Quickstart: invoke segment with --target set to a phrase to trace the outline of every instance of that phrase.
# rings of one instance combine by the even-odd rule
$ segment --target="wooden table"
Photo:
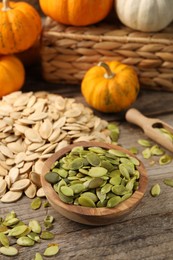
[[[88,226],[76,223],[69,220],[54,211],[53,207],[44,208],[43,206],[37,210],[31,210],[30,205],[32,200],[24,197],[15,203],[9,204],[0,203],[0,216],[3,216],[12,210],[16,212],[18,217],[26,223],[31,219],[36,219],[42,223],[45,216],[50,215],[54,216],[55,220],[52,232],[55,232],[55,238],[50,241],[44,241],[37,243],[31,248],[23,247],[19,247],[20,254],[16,257],[5,257],[0,255],[1,260],[11,259],[24,260],[29,260],[33,259],[36,252],[43,252],[48,243],[58,243],[60,247],[60,251],[56,257],[46,258],[43,259],[82,260],[92,259],[101,260],[140,260],[144,259],[151,260],[173,260],[173,188],[166,186],[163,182],[164,178],[173,178],[173,162],[164,166],[160,166],[158,162],[151,166],[149,160],[143,158],[141,153],[143,149],[136,141],[140,138],[146,138],[140,128],[126,122],[123,114],[109,115],[102,114],[95,111],[97,115],[110,121],[118,121],[120,128],[120,134],[119,143],[126,148],[134,146],[140,150],[138,156],[142,161],[147,169],[149,181],[147,191],[141,203],[131,214],[111,225],[98,227]],[[160,92],[141,90],[140,94],[137,101],[133,106],[137,108],[146,115],[157,117],[173,125],[173,116],[171,113],[173,110],[173,93]],[[85,102],[81,95],[79,86],[69,86],[45,83],[38,75],[28,78],[23,91],[38,90],[47,90],[55,92],[63,96],[69,97],[73,96],[80,102]],[[160,196],[154,198],[150,194],[151,185],[160,183],[161,191]]]

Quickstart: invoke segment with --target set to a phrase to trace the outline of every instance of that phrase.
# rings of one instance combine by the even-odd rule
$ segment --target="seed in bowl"
[[[105,207],[112,208],[130,197],[138,188],[140,175],[137,167],[140,163],[137,159],[121,151],[114,149],[107,149],[99,147],[88,147],[76,146],[68,153],[55,162],[52,166],[50,172],[46,173],[45,177],[46,181],[50,183],[58,195],[61,201],[65,203],[88,207]]]

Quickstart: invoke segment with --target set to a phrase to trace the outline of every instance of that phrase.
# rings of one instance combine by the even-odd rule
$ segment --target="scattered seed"
[[[26,236],[21,236],[23,237],[18,238],[16,242],[18,245],[23,246],[27,246],[25,247],[29,246],[33,246],[35,244],[34,240],[33,240],[30,238]]]
[[[59,251],[59,246],[57,244],[53,244],[53,245],[48,246],[44,252],[43,255],[46,256],[52,256],[56,255]]]
[[[143,139],[139,139],[138,142],[141,146],[147,147],[151,147],[151,142],[149,140]]]
[[[7,256],[14,256],[18,254],[18,250],[14,247],[12,246],[8,246],[10,247],[0,247],[0,253]]]
[[[30,207],[31,205],[31,209],[36,210],[40,208],[42,204],[42,201],[40,197],[35,197],[37,198],[33,199],[33,202],[32,200]]]
[[[173,187],[173,179],[164,179],[163,183],[164,181],[164,185],[165,184],[169,186]]]
[[[161,190],[160,189],[160,185],[158,184],[156,184],[152,186],[151,191],[150,191],[152,196],[155,197],[160,195]]]

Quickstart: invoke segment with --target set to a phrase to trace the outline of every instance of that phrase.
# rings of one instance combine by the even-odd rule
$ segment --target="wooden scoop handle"
[[[129,109],[126,113],[125,117],[128,122],[135,124],[142,128],[144,131],[145,133],[145,129],[149,127],[152,127],[152,124],[156,122],[154,121],[156,120],[148,118],[145,116],[140,112],[136,109],[134,108],[130,108],[132,109]]]

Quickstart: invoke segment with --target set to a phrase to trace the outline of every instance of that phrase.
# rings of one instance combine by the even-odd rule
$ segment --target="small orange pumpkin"
[[[1,97],[15,91],[19,90],[23,86],[25,79],[25,70],[23,65],[21,61],[16,57],[12,55],[6,55],[0,57],[0,97]]]
[[[37,11],[30,4],[23,2],[9,2],[9,0],[3,0],[0,4],[0,42],[0,54],[11,54],[20,52],[25,50],[29,48],[34,44],[41,32],[42,25],[41,22],[41,18]]]
[[[54,20],[64,24],[78,26],[83,26],[93,24],[98,22],[102,20],[107,16],[113,5],[113,1],[111,0],[39,0],[40,6],[44,14],[51,17]]]
[[[133,68],[129,66],[116,61],[112,61],[104,63],[102,62],[88,70],[85,75],[82,81],[81,87],[81,91],[88,104],[92,107],[99,111],[104,112],[119,112],[129,107],[136,99],[140,88],[137,74]]]

